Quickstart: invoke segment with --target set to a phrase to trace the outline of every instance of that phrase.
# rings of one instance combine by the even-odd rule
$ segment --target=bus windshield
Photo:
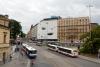
[[[36,50],[32,51],[28,51],[30,52],[28,53],[35,54],[38,52]]]

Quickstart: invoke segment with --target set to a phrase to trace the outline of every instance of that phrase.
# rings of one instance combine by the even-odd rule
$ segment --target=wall
[[[65,43],[78,42],[80,41],[80,36],[85,33],[90,31],[89,25],[90,27],[89,22],[90,24],[89,19],[88,17],[79,17],[77,18],[68,18],[60,19],[58,22],[58,38],[61,43]]]
[[[37,27],[37,39],[57,39],[57,20],[45,20],[41,22],[40,22]],[[48,35],[48,33],[53,33],[53,35]],[[45,28],[44,30],[42,29]]]
[[[6,61],[9,56],[10,56],[11,48],[9,43],[10,39],[10,30],[6,27],[8,27],[9,22],[8,18],[4,18],[0,17],[0,61],[3,61],[3,53],[5,53],[5,59]],[[5,42],[4,39],[4,34],[5,36]]]
[[[5,26],[8,27],[9,23],[8,19],[1,19],[0,17],[0,24]]]

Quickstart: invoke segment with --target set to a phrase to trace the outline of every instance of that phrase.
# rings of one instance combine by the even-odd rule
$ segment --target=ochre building
[[[90,31],[90,22],[89,17],[80,17],[76,18],[65,18],[58,20],[58,39],[60,43],[79,43],[80,41],[80,37],[81,35]]]
[[[10,46],[9,42],[10,38],[10,29],[8,28],[9,20],[7,15],[2,16],[1,14],[0,16],[0,61],[6,61],[6,60],[10,55]]]

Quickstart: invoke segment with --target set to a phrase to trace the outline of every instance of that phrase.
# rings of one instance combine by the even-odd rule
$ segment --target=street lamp
[[[91,9],[93,6],[91,2],[93,1],[89,0],[89,6],[88,4],[89,12],[89,18],[90,20],[89,21],[90,25],[89,23],[90,33],[90,40],[91,38],[91,26],[92,18],[91,13]]]
[[[89,0],[89,7],[88,5],[89,11],[89,20],[90,18],[89,22],[90,24],[89,23],[90,33],[90,42],[93,42],[92,41],[92,34],[91,29],[92,31],[91,26],[92,19],[91,12],[91,8],[93,7],[92,2],[93,1]],[[91,44],[92,44],[93,43],[91,43]]]

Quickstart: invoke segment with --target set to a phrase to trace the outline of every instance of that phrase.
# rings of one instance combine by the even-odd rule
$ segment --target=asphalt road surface
[[[37,65],[36,67],[100,67],[100,64],[93,62],[89,61],[79,58],[74,58],[63,55],[53,51],[48,50],[46,47],[35,46],[37,45],[31,43],[28,45],[30,45],[38,50],[38,56],[37,60],[38,58],[37,62],[36,66]]]
[[[31,60],[30,62],[30,58],[29,60],[25,55],[23,56],[18,52],[17,51],[14,55],[14,57],[11,62],[7,63],[3,65],[0,65],[0,67],[96,67],[100,67],[100,64],[85,60],[84,60],[80,58],[72,58],[58,53],[47,49],[46,47],[42,46],[43,47],[39,46],[36,46],[36,45],[32,43],[28,43],[28,44],[38,50],[37,60],[36,58],[35,63],[33,66],[30,65]]]

